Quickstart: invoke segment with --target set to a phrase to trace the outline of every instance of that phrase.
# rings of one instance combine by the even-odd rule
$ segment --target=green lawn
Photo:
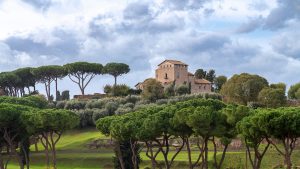
[[[70,131],[64,134],[59,142],[57,146],[58,152],[57,159],[58,157],[58,168],[61,169],[112,169],[113,167],[112,157],[114,156],[112,148],[103,148],[95,150],[89,150],[87,144],[92,141],[101,138],[107,138],[100,134],[97,130],[93,129],[86,129],[84,130],[76,130]],[[228,152],[225,159],[224,164],[224,168],[245,168],[245,152],[243,151],[241,152]],[[283,159],[276,151],[271,149],[267,154],[264,159],[262,163],[262,168],[269,169],[273,168],[277,165],[282,163]],[[31,153],[31,169],[45,169],[45,162],[44,153],[40,151]],[[174,164],[173,169],[182,169],[187,168],[187,153],[183,151],[177,157]],[[150,160],[146,157],[145,153],[140,153],[143,160],[141,168],[151,167]],[[300,166],[300,150],[295,150],[293,158],[294,164]],[[9,169],[19,169],[14,160],[12,161],[9,166]],[[192,155],[193,160],[196,160],[198,154],[195,151]],[[158,156],[158,160],[163,160],[162,154]],[[38,149],[42,150],[42,146],[40,144]],[[212,158],[212,153],[210,153],[208,157]],[[32,146],[30,150],[34,150],[34,146]],[[174,152],[170,152],[170,156],[173,155]],[[248,164],[248,168],[251,168],[249,162]]]

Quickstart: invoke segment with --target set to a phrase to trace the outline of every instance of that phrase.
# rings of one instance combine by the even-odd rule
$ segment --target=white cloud
[[[154,0],[130,1],[116,0],[112,1],[108,0],[46,0],[44,4],[35,0],[7,0],[0,3],[0,23],[6,23],[0,26],[0,62],[1,70],[10,70],[23,66],[36,66],[48,64],[62,64],[81,60],[104,63],[115,61],[128,63],[131,68],[131,73],[120,78],[120,83],[126,83],[132,86],[145,78],[153,76],[157,64],[164,59],[180,59],[190,65],[190,72],[201,67],[207,69],[211,68],[216,69],[217,74],[223,74],[230,76],[235,73],[247,72],[261,74],[267,77],[271,82],[282,81],[290,84],[298,80],[289,74],[299,74],[297,66],[300,66],[298,40],[300,35],[296,32],[300,29],[295,16],[282,11],[276,14],[283,17],[284,27],[277,27],[275,34],[272,29],[264,28],[265,23],[275,10],[283,6],[276,0],[247,0],[243,1],[229,0],[198,1],[194,0]],[[87,92],[100,91],[105,84],[112,83],[112,78],[108,76],[100,76],[94,80]],[[77,87],[67,80],[63,80],[60,85],[61,90],[67,89],[71,86],[72,94],[78,93]],[[248,34],[235,34],[238,27],[240,32]]]

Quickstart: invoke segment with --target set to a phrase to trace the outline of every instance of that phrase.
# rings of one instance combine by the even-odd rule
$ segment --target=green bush
[[[66,101],[57,101],[56,104],[56,108],[59,109],[64,109],[66,104]]]
[[[105,106],[105,108],[109,114],[109,115],[113,115],[118,108],[119,104],[115,102],[107,102]]]
[[[89,126],[93,126],[93,121],[92,119],[93,115],[93,111],[90,109],[84,109],[86,110],[81,110],[74,112],[79,116],[80,120],[79,127],[82,128],[88,127]]]
[[[181,95],[188,94],[189,93],[189,89],[188,85],[180,85],[176,87],[175,91],[177,95]]]
[[[48,104],[47,100],[41,95],[33,95],[31,96],[24,97],[18,98],[19,97],[2,96],[0,98],[0,103],[7,103],[23,105],[32,107],[41,108],[46,108]]]
[[[141,98],[140,96],[132,95],[130,96],[125,97],[126,101],[126,103],[131,103],[135,104],[142,99]]]
[[[125,96],[129,95],[130,87],[124,84],[122,84],[118,85],[110,86],[112,85],[106,85],[104,88],[104,92],[110,96]]]
[[[70,110],[77,110],[84,109],[86,105],[86,101],[73,100],[66,102],[66,103],[64,108]]]
[[[94,113],[93,111],[92,121],[93,119],[93,125],[96,125],[96,121],[101,118],[105,117],[109,115],[108,111],[105,109],[93,109]]]
[[[106,103],[102,100],[89,100],[86,105],[85,108],[87,108],[91,109],[96,108],[100,109],[104,108],[105,104]]]

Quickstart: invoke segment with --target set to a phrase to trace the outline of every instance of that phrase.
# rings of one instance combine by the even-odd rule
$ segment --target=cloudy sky
[[[81,61],[98,62],[104,64],[108,62],[123,62],[129,64],[132,72],[121,77],[118,82],[133,86],[138,82],[148,77],[153,77],[156,65],[165,59],[174,59],[181,60],[187,63],[191,72],[198,68],[215,69],[218,75],[225,75],[229,77],[235,74],[245,72],[260,74],[268,79],[270,83],[284,82],[289,85],[300,81],[300,0],[144,0],[0,0],[0,71],[7,71],[22,67],[55,64],[61,65],[70,62]],[[104,85],[113,82],[112,76],[98,76],[87,89],[87,93],[101,92]],[[79,93],[77,86],[66,79],[61,81],[60,90],[71,89],[72,94]]]

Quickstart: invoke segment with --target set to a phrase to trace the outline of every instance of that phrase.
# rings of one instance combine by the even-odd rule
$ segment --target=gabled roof
[[[188,65],[180,61],[176,60],[164,60],[163,62],[158,65],[159,66],[164,63],[167,62],[168,62],[175,65],[186,65],[186,66]]]
[[[195,79],[195,83],[198,84],[213,84],[211,82],[205,79]]]

